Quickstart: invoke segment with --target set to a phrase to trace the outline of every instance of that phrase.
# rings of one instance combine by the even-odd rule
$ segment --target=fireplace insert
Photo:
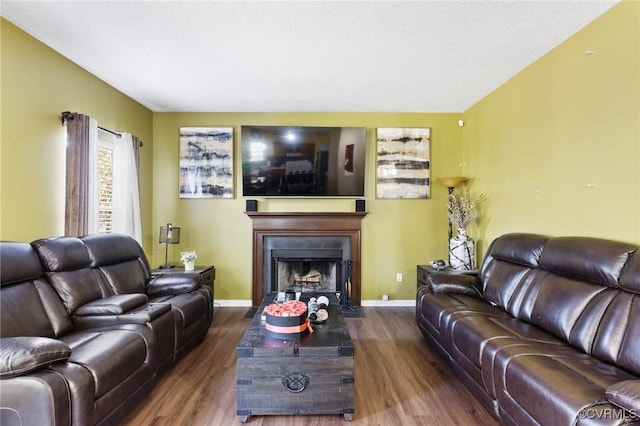
[[[319,293],[340,291],[340,283],[344,280],[342,264],[342,249],[302,248],[300,249],[274,249],[271,254],[272,266],[271,291],[283,292],[289,289],[298,292],[312,292]]]
[[[348,237],[342,236],[271,236],[265,238],[264,257],[264,277],[263,290],[265,294],[290,290],[297,292],[332,293],[342,300],[345,296],[341,295],[347,290],[346,286],[350,276],[350,241]]]

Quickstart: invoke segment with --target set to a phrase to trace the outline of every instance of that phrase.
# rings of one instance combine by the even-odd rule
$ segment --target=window
[[[98,143],[98,147],[96,163],[97,171],[97,195],[94,201],[97,203],[97,233],[109,233],[113,231],[113,144],[113,140],[106,140],[100,136]]]
[[[96,143],[90,154],[91,162],[90,171],[89,207],[88,205],[89,220],[88,225],[89,233],[109,233],[113,232],[126,233],[136,237],[135,232],[140,228],[139,215],[135,217],[133,201],[140,198],[137,189],[137,172],[133,154],[127,147],[132,145],[131,136],[124,134],[120,138],[105,131],[99,131]],[[130,180],[136,175],[135,184]]]
[[[67,128],[66,181],[65,196],[65,235],[78,236],[89,234],[116,232],[130,235],[140,243],[142,239],[138,170],[139,147],[143,144],[133,135],[126,133],[116,133],[98,127],[96,120],[83,114],[63,112],[63,120]]]

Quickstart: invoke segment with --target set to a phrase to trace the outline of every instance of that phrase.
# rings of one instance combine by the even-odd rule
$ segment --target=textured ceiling
[[[38,1],[2,1],[0,12],[4,18],[153,111],[260,111],[459,112],[464,111],[520,71],[610,8],[616,1],[277,1],[145,1],[90,1],[84,2]]]

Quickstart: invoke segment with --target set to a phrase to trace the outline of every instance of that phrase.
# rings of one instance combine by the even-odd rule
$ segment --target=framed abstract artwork
[[[233,159],[234,147],[234,134],[233,127],[181,127],[179,136],[180,146],[180,153],[179,166],[180,170],[179,183],[179,198],[204,198],[213,199],[226,198],[230,199],[234,197],[234,163]]]
[[[376,136],[376,197],[380,199],[430,199],[430,128],[378,128]]]

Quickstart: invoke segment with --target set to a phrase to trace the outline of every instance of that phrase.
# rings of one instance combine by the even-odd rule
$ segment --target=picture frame
[[[234,127],[180,127],[179,134],[179,197],[194,199],[202,198],[209,199],[233,199],[235,194],[234,181]]]
[[[376,199],[430,199],[430,146],[431,128],[377,128],[376,135]]]
[[[355,144],[349,144],[345,146],[344,169],[344,176],[353,176],[354,172],[354,162],[353,157]]]

